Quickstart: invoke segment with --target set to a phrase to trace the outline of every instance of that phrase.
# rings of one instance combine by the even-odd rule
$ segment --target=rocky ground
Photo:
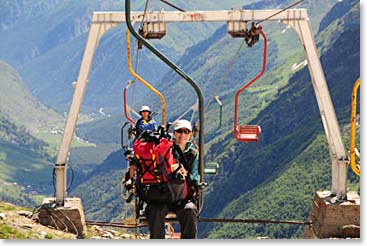
[[[76,239],[76,235],[39,224],[37,220],[32,215],[33,213],[31,209],[19,207],[12,204],[0,201],[0,239]],[[95,226],[87,226],[87,234],[85,239],[147,239],[148,235],[138,233],[136,236],[134,232],[125,231],[125,229],[115,228],[101,227],[93,225]]]

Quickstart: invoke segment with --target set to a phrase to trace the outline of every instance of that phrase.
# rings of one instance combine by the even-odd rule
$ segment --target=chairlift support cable
[[[236,219],[222,218],[224,219],[218,218],[199,218],[199,222],[206,222],[225,223],[252,223],[271,224],[290,224],[307,225],[311,225],[312,223],[312,221],[294,221],[286,220],[282,221],[278,220],[274,220],[254,219]]]
[[[291,8],[299,4],[305,0],[300,0],[298,1],[293,3],[281,10],[275,13],[264,19],[257,22],[256,25],[258,25],[263,22],[283,12],[290,8]]]
[[[198,222],[205,223],[212,223],[210,222],[219,223],[238,223],[259,224],[283,224],[304,225],[308,225],[310,226],[314,224],[313,221],[306,221],[284,220],[279,220],[257,219],[241,219],[219,218],[198,218]],[[143,223],[138,223],[130,225],[127,225],[123,223],[110,222],[96,221],[86,221],[86,225],[91,225],[107,226],[116,227],[126,228],[143,227],[147,227],[148,225],[149,224]],[[173,220],[167,219],[165,221],[169,222]]]
[[[225,79],[229,72],[233,66],[242,48],[245,41],[243,40],[240,45],[237,49],[233,57],[228,64],[226,69],[224,72],[224,73],[221,78],[220,82],[216,87],[211,97],[215,99],[215,97],[217,94]],[[207,110],[210,104],[210,102],[209,100],[204,109],[205,112]],[[210,79],[206,80],[209,81],[209,80]]]
[[[147,10],[149,2],[149,0],[146,0],[144,10],[144,12],[141,23],[140,24],[140,28],[143,26],[145,17],[146,15]]]
[[[220,107],[220,121],[219,126],[215,131],[221,128],[222,122],[222,103],[219,103],[220,102],[219,97],[217,94],[223,83],[227,75],[233,66],[235,61],[237,58],[242,48],[245,41],[243,40],[240,45],[237,49],[234,56],[233,57],[228,64],[226,69],[224,73],[221,78],[220,82],[216,87],[211,97],[212,98],[213,98],[217,101]],[[207,110],[211,102],[211,100],[208,100],[208,102],[205,107],[204,109],[204,113]],[[210,79],[207,80],[207,82],[211,80],[213,76],[213,74]]]
[[[182,12],[187,12],[185,10],[180,8],[176,6],[171,3],[168,2],[164,0],[159,0],[162,2],[178,10]]]

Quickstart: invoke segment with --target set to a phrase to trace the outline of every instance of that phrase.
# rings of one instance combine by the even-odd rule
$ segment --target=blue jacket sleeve
[[[196,180],[198,184],[199,183],[200,183],[199,166],[199,154],[197,154],[193,163],[191,173],[190,171],[190,176],[192,180]]]

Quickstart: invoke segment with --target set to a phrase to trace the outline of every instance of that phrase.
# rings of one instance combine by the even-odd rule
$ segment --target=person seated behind
[[[139,115],[140,113],[141,117],[136,123],[136,138],[138,138],[141,134],[144,131],[148,130],[153,131],[157,130],[157,124],[155,120],[151,117],[151,111],[149,107],[150,106],[142,106],[140,110],[139,111]]]
[[[129,164],[129,166],[128,170],[125,174],[123,184],[124,182],[125,187],[128,192],[129,195],[127,199],[126,198],[126,203],[130,203],[134,195],[135,191],[136,172],[137,170],[136,160],[134,156],[134,154],[132,150],[128,150],[124,152],[125,160],[127,160]]]
[[[181,239],[195,239],[197,236],[198,211],[193,194],[189,192],[189,197],[183,201],[181,201],[176,204],[164,203],[157,203],[149,202],[146,207],[145,214],[147,218],[150,232],[150,239],[165,239],[165,218],[168,212],[171,211],[175,212],[181,228]],[[174,139],[173,150],[173,154],[180,166],[178,171],[187,181],[189,190],[196,189],[200,181],[199,168],[199,156],[198,151],[190,140],[192,133],[192,127],[190,122],[186,120],[179,120],[174,123],[174,129],[173,133]]]

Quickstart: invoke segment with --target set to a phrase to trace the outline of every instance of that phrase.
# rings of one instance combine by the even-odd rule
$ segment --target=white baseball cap
[[[142,113],[140,112],[147,111],[151,113],[151,111],[149,107],[150,106],[144,106],[146,105],[142,106],[141,107],[139,111],[139,115],[140,114]]]
[[[190,122],[187,120],[179,120],[175,122],[174,123],[174,129],[175,131],[179,129],[184,128],[189,129],[187,130],[192,131],[192,127]]]

